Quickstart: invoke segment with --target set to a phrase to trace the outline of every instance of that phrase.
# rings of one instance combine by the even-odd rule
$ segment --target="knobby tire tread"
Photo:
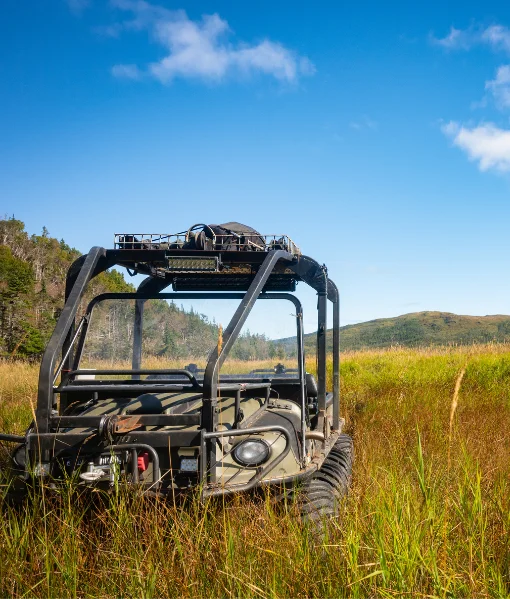
[[[299,507],[302,520],[316,527],[321,525],[326,518],[339,516],[340,500],[347,494],[352,475],[353,451],[353,445],[351,437],[345,434],[341,434],[321,466],[305,484],[299,497]]]

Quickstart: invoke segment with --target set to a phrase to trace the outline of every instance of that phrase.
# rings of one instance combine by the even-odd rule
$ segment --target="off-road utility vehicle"
[[[236,222],[218,226],[196,225],[181,234],[115,234],[114,250],[94,247],[71,266],[67,276],[65,304],[41,361],[36,416],[24,437],[2,434],[0,441],[19,444],[11,454],[20,486],[43,480],[55,485],[72,476],[82,485],[104,488],[121,481],[158,493],[175,493],[199,486],[204,497],[244,491],[265,485],[290,486],[301,480],[303,515],[335,514],[338,499],[348,490],[352,461],[352,441],[342,430],[339,405],[339,294],[325,267],[303,254],[287,235],[265,235]],[[237,309],[210,351],[203,370],[183,360],[179,368],[144,368],[144,338],[147,334],[147,305],[154,300],[167,305],[184,300],[236,300]],[[287,302],[295,320],[296,344],[294,370],[275,356],[271,368],[244,368],[244,372],[223,374],[223,365],[256,302],[269,312],[275,300]],[[112,336],[104,332],[94,337],[96,352],[106,343],[123,348],[124,367],[115,361],[91,368],[86,356],[96,313],[108,302],[116,302],[128,317],[128,327]],[[317,292],[316,378],[305,370],[302,304],[293,293],[298,282],[304,282]],[[105,293],[94,298],[85,308],[82,304],[88,282],[113,266],[127,268],[129,273],[146,275],[135,293]],[[332,313],[332,360],[327,364],[327,321],[328,305]],[[327,368],[332,369],[332,391],[327,391]],[[106,314],[111,326],[112,312]]]

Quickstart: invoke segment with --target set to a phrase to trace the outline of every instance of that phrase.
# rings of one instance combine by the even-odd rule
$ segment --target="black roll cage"
[[[85,331],[76,329],[75,320],[78,308],[90,280],[113,266],[120,266],[147,276],[134,294],[104,294],[92,300],[91,304],[107,296],[128,296],[136,299],[133,362],[133,374],[139,373],[141,344],[143,306],[145,301],[152,298],[164,299],[168,298],[205,297],[241,299],[240,303],[223,334],[223,345],[212,350],[205,370],[202,388],[203,400],[200,422],[202,433],[212,437],[216,430],[219,371],[253,306],[258,298],[279,298],[293,301],[297,312],[299,373],[302,401],[305,401],[302,313],[301,304],[295,296],[285,293],[266,293],[275,267],[284,268],[287,278],[292,275],[294,281],[303,281],[318,292],[317,352],[318,378],[318,416],[316,429],[328,437],[329,433],[326,423],[326,362],[327,300],[333,304],[333,431],[340,429],[339,342],[339,295],[336,285],[328,277],[326,268],[307,256],[295,255],[281,249],[266,251],[187,251],[197,257],[214,256],[224,263],[234,265],[250,265],[252,269],[248,287],[244,293],[191,293],[187,292],[161,293],[169,284],[175,287],[178,277],[157,267],[165,264],[169,257],[182,255],[182,251],[169,249],[121,249],[109,250],[95,246],[86,254],[77,259],[69,269],[66,281],[65,304],[42,358],[40,370],[34,435],[42,438],[61,437],[63,433],[51,433],[56,421],[55,378],[58,356],[62,358],[62,375],[59,389],[65,387],[76,363],[73,354],[73,346],[80,332],[83,340]],[[213,463],[213,442],[208,440],[208,463]],[[302,444],[305,439],[305,409],[302,413]],[[49,459],[49,449],[44,449],[42,460]],[[145,435],[159,435],[157,430]]]

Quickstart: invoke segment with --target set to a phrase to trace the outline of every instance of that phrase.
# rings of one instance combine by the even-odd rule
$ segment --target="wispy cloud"
[[[495,79],[487,81],[485,85],[485,89],[492,93],[497,105],[502,109],[506,109],[510,108],[510,65],[502,65],[497,70]]]
[[[91,4],[91,0],[65,0],[71,11],[78,13],[89,7]]]
[[[137,66],[132,64],[114,65],[111,70],[113,75],[118,78],[125,79],[138,80],[143,76]]]
[[[452,26],[448,34],[442,38],[438,38],[431,34],[430,39],[431,43],[449,50],[468,50],[477,45],[485,45],[494,50],[510,53],[510,31],[507,27],[497,24],[485,27],[473,26],[473,25],[466,29],[458,29]]]
[[[489,44],[492,48],[510,53],[510,30],[506,27],[499,25],[493,25],[482,31],[481,38],[482,42]]]
[[[349,125],[350,128],[359,131],[365,129],[374,130],[378,130],[378,123],[370,118],[369,116],[364,115],[360,118],[350,122]]]
[[[442,38],[437,38],[433,35],[430,36],[431,43],[435,45],[440,46],[446,49],[462,49],[466,50],[470,48],[474,42],[474,38],[472,30],[460,30],[452,26],[448,35]]]
[[[255,44],[241,42],[233,43],[229,41],[233,34],[227,22],[217,14],[207,15],[196,21],[190,20],[184,10],[171,10],[151,4],[143,0],[112,0],[113,6],[120,10],[131,14],[131,18],[103,29],[103,33],[114,36],[118,36],[127,31],[148,30],[152,40],[164,48],[167,55],[159,61],[143,66],[117,64],[111,70],[116,77],[139,79],[143,76],[154,78],[165,84],[170,83],[177,78],[189,78],[217,82],[234,75],[249,75],[255,73],[269,75],[283,82],[292,83],[297,81],[300,76],[311,75],[315,72],[315,67],[308,58],[300,56],[280,43],[265,39]]]
[[[466,152],[470,160],[477,162],[481,171],[486,171],[492,169],[503,172],[510,172],[510,131],[499,128],[492,123],[489,123],[470,128],[464,126],[452,121],[442,127],[443,133],[449,137],[455,145]]]

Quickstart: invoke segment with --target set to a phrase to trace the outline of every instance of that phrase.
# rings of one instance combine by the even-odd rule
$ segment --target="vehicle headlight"
[[[268,460],[270,453],[270,448],[267,442],[263,440],[247,440],[237,444],[233,451],[233,456],[236,462],[244,466],[257,466]]]

